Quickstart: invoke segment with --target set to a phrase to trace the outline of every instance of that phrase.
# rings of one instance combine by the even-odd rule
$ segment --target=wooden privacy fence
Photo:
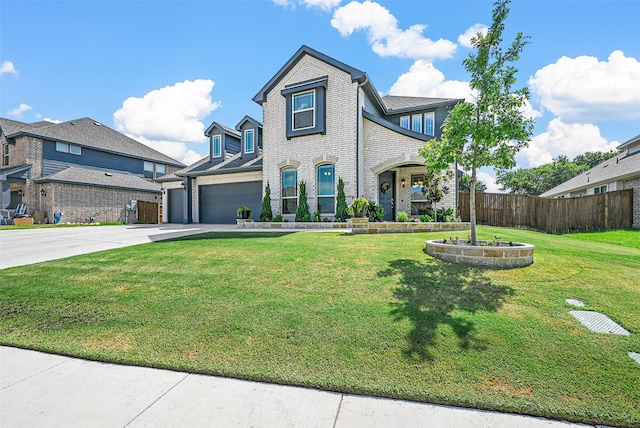
[[[159,204],[154,202],[139,201],[137,202],[138,218],[138,222],[144,224],[158,224]]]
[[[476,193],[476,222],[480,225],[529,229],[552,233],[624,229],[632,227],[633,190],[629,189],[575,198],[562,198],[552,199],[525,195],[480,193]],[[459,193],[459,208],[458,213],[462,221],[470,221],[469,215],[470,196],[469,192]]]

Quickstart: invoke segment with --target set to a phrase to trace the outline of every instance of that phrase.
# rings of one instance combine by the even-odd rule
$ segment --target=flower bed
[[[369,222],[367,218],[351,218],[346,223],[340,222],[254,222],[237,219],[237,227],[241,229],[346,229],[350,229],[352,233],[356,234],[377,233],[406,233],[469,230],[470,226],[468,222],[450,222],[446,223],[432,222]]]
[[[478,245],[474,246],[462,241],[451,243],[446,243],[442,240],[429,240],[425,242],[425,252],[433,257],[453,262],[484,266],[507,268],[522,267],[532,264],[534,260],[534,245],[519,243],[500,243],[496,245],[487,245],[487,241],[478,241]]]

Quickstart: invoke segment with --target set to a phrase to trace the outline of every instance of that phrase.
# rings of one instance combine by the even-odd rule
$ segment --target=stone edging
[[[440,240],[427,240],[425,243],[425,252],[433,257],[440,259],[458,263],[504,268],[510,268],[528,266],[534,262],[534,245],[521,243],[513,243],[515,246],[469,246],[450,244],[445,244]],[[487,241],[477,241],[484,244]]]
[[[242,229],[320,229],[324,230],[329,229],[344,230],[349,228],[353,234],[400,233],[428,232],[449,231],[461,231],[470,229],[470,224],[467,222],[452,222],[448,223],[432,222],[369,222],[367,218],[349,218],[346,223],[338,222],[256,222],[239,219],[237,221],[237,228]]]

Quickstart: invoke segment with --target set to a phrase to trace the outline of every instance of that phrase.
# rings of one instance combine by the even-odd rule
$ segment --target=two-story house
[[[262,135],[261,142],[257,143],[255,162],[238,164],[238,171],[227,170],[224,183],[229,189],[228,193],[209,193],[205,198],[199,183],[189,179],[200,173],[199,179],[209,173],[193,171],[192,167],[178,173],[178,178],[186,178],[181,182],[175,181],[170,185],[184,187],[183,194],[174,196],[183,206],[183,222],[203,222],[215,218],[209,211],[224,208],[229,214],[242,203],[254,209],[253,218],[257,219],[263,191],[268,182],[271,189],[272,211],[290,219],[294,218],[298,202],[300,181],[305,181],[310,211],[319,211],[322,217],[333,218],[335,213],[338,179],[343,178],[348,204],[353,197],[364,196],[381,204],[385,212],[385,220],[394,221],[397,211],[405,211],[415,218],[426,212],[430,205],[422,191],[427,166],[417,152],[425,143],[441,135],[440,127],[452,108],[464,100],[397,96],[381,97],[366,73],[303,45],[259,91],[252,100],[263,107],[263,125],[252,119],[251,127]],[[439,206],[457,207],[455,179],[447,185],[451,190]],[[241,142],[242,150],[236,155],[244,159],[246,138],[240,126],[236,126],[236,141]],[[203,185],[222,185],[221,177],[208,176],[210,181]],[[208,171],[222,174],[220,168],[206,166]],[[226,217],[224,222],[235,222],[235,213]],[[177,221],[177,217],[165,217],[165,221]],[[222,127],[214,123],[208,130]],[[173,206],[170,195],[167,204]],[[240,197],[246,190],[247,198]]]
[[[39,122],[31,124],[0,118],[0,148],[2,155],[0,170],[0,207],[5,210],[15,209],[19,204],[25,204],[29,215],[40,214],[47,222],[53,222],[54,212],[64,213],[62,221],[84,222],[91,217],[99,221],[124,221],[132,216],[131,201],[161,202],[161,186],[152,180],[184,167],[181,163],[114,130],[90,118],[84,118],[61,123]]]

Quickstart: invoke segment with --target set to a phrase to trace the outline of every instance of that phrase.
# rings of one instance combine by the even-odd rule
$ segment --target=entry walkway
[[[339,428],[366,427],[482,427],[563,428],[587,426],[518,415],[329,392],[314,389],[278,385],[155,369],[102,363],[8,347],[0,347],[0,424],[3,428],[20,427],[313,427]]]

